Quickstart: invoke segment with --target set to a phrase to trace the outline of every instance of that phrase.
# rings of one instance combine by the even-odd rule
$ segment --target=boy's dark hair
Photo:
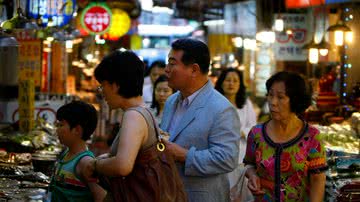
[[[186,65],[196,63],[200,66],[201,72],[206,75],[209,71],[210,59],[210,53],[207,45],[199,40],[188,38],[181,38],[183,39],[179,39],[172,43],[172,49],[177,50],[181,50],[183,51],[183,55],[181,59],[182,62]]]
[[[219,91],[220,93],[224,95],[224,91],[222,87],[224,81],[228,73],[233,72],[234,72],[238,75],[239,79],[239,89],[237,93],[236,92],[236,96],[235,100],[237,108],[241,109],[244,105],[246,101],[247,98],[246,93],[246,89],[243,78],[243,73],[237,69],[233,68],[229,68],[222,71],[215,85],[215,89]]]
[[[71,129],[79,125],[82,127],[83,133],[81,138],[85,141],[89,139],[91,135],[95,130],[97,126],[97,113],[96,109],[92,105],[82,101],[72,101],[72,102],[64,105],[60,107],[57,111],[56,116],[57,120],[62,121],[66,121],[69,125]]]
[[[138,96],[142,94],[143,85],[144,81],[144,70],[145,72],[144,64],[133,51],[125,51],[123,52],[119,51],[115,51],[104,57],[104,58],[97,67],[94,72],[96,80],[100,83],[107,80],[110,84],[115,83],[119,86],[118,94],[125,98],[129,98]]]
[[[308,89],[304,79],[299,75],[295,73],[283,71],[275,74],[269,78],[266,82],[266,88],[268,93],[272,85],[276,82],[284,82],[286,93],[290,100],[290,110],[295,113],[297,114],[301,114],[302,113],[310,106],[311,102],[311,95]]]

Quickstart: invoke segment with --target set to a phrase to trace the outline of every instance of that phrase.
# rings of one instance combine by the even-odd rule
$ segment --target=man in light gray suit
[[[240,136],[239,118],[235,109],[229,101],[214,89],[208,77],[210,58],[209,50],[206,44],[200,41],[193,39],[186,38],[177,40],[172,44],[172,48],[168,56],[168,64],[164,71],[169,79],[169,86],[178,91],[168,98],[164,109],[161,128],[170,134],[169,142],[166,142],[166,149],[170,151],[174,156],[181,176],[183,180],[188,197],[190,202],[221,202],[230,200],[229,191],[229,182],[227,177],[227,173],[232,171],[237,165],[238,157],[238,148]]]

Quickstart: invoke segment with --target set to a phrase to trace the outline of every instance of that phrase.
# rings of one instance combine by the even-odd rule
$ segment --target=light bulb
[[[345,38],[346,42],[351,43],[353,42],[353,33],[350,31],[345,33]]]
[[[283,19],[279,18],[275,20],[275,30],[280,32],[283,31],[284,27],[284,23]]]
[[[334,36],[335,34],[335,44],[338,46],[342,46],[344,42],[344,32],[342,31],[335,31]]]
[[[309,51],[309,62],[312,64],[317,64],[319,59],[319,54],[318,49],[314,48],[310,48]]]
[[[321,56],[326,56],[328,53],[329,52],[328,49],[319,49],[319,52]]]

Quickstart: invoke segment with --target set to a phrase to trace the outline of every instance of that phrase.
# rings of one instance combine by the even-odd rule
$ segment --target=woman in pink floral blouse
[[[252,192],[255,197],[255,201],[274,202],[292,201],[297,202],[301,201],[322,202],[325,188],[325,175],[324,171],[327,169],[326,158],[326,153],[322,142],[320,138],[319,131],[298,117],[310,104],[311,98],[306,89],[306,85],[304,79],[295,73],[285,72],[279,72],[271,77],[266,83],[266,87],[268,92],[267,98],[271,114],[271,120],[253,127],[248,136],[246,154],[244,161],[247,167],[246,176],[249,178],[248,187]]]

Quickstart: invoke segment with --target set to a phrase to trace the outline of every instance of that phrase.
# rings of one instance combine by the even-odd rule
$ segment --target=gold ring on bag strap
[[[163,152],[165,150],[165,146],[162,142],[158,142],[156,146],[157,146],[157,150],[161,152]]]

